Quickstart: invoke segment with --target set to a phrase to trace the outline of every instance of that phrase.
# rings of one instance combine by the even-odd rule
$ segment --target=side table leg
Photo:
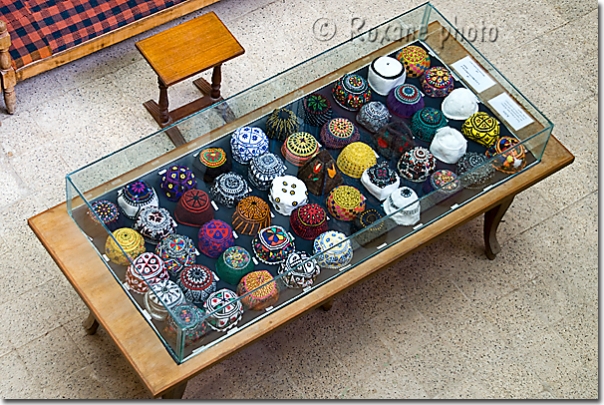
[[[158,106],[159,104],[160,122],[160,126],[164,127],[171,123],[171,117],[168,110],[169,105],[168,96],[168,90],[167,86],[165,86],[161,80],[158,80],[160,93]]]
[[[187,384],[186,380],[185,382],[181,383],[169,390],[165,393],[162,396],[163,399],[182,399],[182,397],[185,391]]]
[[[218,100],[221,96],[220,92],[221,82],[221,64],[213,68],[211,89],[212,88],[210,96],[213,100]]]
[[[515,195],[513,195],[501,201],[500,205],[496,206],[485,213],[484,224],[484,235],[486,255],[490,260],[494,260],[496,256],[501,250],[501,248],[497,240],[496,235],[497,229],[503,217],[513,201]]]
[[[99,324],[92,312],[90,312],[88,318],[84,321],[83,325],[88,335],[94,335],[97,331]]]
[[[330,299],[321,304],[321,308],[325,311],[329,311],[332,308],[334,299]]]

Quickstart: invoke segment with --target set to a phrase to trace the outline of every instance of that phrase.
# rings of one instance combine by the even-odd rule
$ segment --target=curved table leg
[[[84,321],[83,325],[88,335],[94,335],[97,331],[99,324],[92,312],[90,312],[88,318]]]
[[[496,256],[501,250],[501,248],[497,240],[496,235],[497,229],[503,217],[514,199],[514,195],[513,195],[502,200],[500,204],[486,212],[485,211],[484,228],[484,235],[486,255],[490,260],[494,260]]]
[[[181,399],[185,391],[187,385],[186,381],[180,384],[179,384],[167,391],[162,395],[162,399]]]
[[[329,299],[321,304],[321,308],[325,311],[329,311],[332,308],[333,304],[333,299]]]

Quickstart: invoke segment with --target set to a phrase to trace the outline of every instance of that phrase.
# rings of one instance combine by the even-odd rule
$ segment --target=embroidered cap
[[[266,264],[277,264],[283,261],[295,248],[294,239],[283,227],[277,225],[273,225],[263,229],[252,239],[252,248],[258,260]]]
[[[250,167],[248,171],[248,178],[251,185],[262,191],[265,191],[269,189],[272,181],[275,177],[284,175],[287,169],[286,165],[281,158],[272,153],[266,153],[254,158],[250,162]]]
[[[229,247],[234,246],[234,239],[232,233],[232,228],[226,223],[218,219],[214,219],[203,225],[200,229],[198,235],[198,243],[199,251],[209,257],[215,259]]]
[[[387,97],[386,103],[389,110],[392,114],[400,118],[406,119],[411,118],[414,114],[425,106],[424,98],[417,87],[411,84],[403,84],[392,89],[389,93]]]
[[[415,182],[423,182],[436,170],[436,160],[432,153],[427,149],[421,146],[417,146],[403,154],[397,164],[397,169],[400,176],[405,179]]]
[[[405,152],[416,146],[413,134],[411,130],[403,121],[393,121],[379,129],[377,133],[372,135],[372,145],[376,148],[377,152],[388,160],[397,159]]]
[[[390,122],[391,115],[386,106],[382,103],[378,101],[372,101],[362,107],[356,116],[356,121],[370,132],[375,133],[382,127]]]
[[[285,261],[280,264],[277,271],[285,285],[290,288],[305,288],[312,285],[320,273],[320,267],[315,259],[310,256],[304,251],[294,251],[288,255]]]
[[[298,172],[297,177],[303,181],[307,188],[312,194],[320,196],[326,191],[329,191],[343,183],[343,179],[334,159],[327,150],[323,150],[303,165]]]
[[[214,209],[211,204],[209,195],[205,191],[197,189],[193,189],[185,192],[176,205],[174,212],[174,217],[177,222],[184,225],[195,227],[199,227],[210,220],[214,219]]]
[[[161,240],[158,244],[154,252],[162,259],[167,270],[173,280],[177,280],[183,268],[191,265],[195,263],[197,252],[195,245],[192,239],[187,236],[178,234],[171,234]]]
[[[376,164],[377,162],[376,154],[370,146],[362,142],[354,142],[344,148],[338,157],[336,162],[338,167],[344,174],[353,178],[360,178],[363,172],[368,168]]]
[[[176,202],[179,200],[186,191],[193,189],[197,186],[197,180],[194,173],[186,166],[179,166],[175,165],[170,167],[161,177],[160,188],[164,193],[169,201]]]
[[[345,185],[341,185],[332,190],[328,196],[326,201],[326,205],[329,212],[334,218],[343,221],[352,221],[360,213],[364,211],[366,204],[366,198],[359,190],[352,186]]]
[[[426,70],[430,67],[430,57],[424,49],[418,46],[410,45],[397,52],[395,56],[404,66],[409,78],[418,78],[423,75]]]
[[[411,226],[416,224],[420,221],[421,209],[420,203],[417,194],[410,187],[403,186],[391,194],[384,202],[382,206],[385,212],[393,221],[399,225],[407,226]]]
[[[127,185],[118,191],[117,203],[126,217],[134,220],[139,211],[146,207],[159,207],[159,202],[158,197],[154,189],[145,182],[140,180],[137,180]]]
[[[119,213],[118,207],[111,201],[102,199],[104,200],[99,200],[91,202],[91,210],[88,211],[88,215],[94,223],[99,224],[102,222],[107,228],[111,232],[123,226],[123,221]]]
[[[237,294],[241,297],[241,301],[245,307],[254,310],[259,311],[269,307],[277,303],[279,298],[279,290],[273,276],[266,270],[258,270],[249,273],[243,276],[240,281],[237,288]]]
[[[105,246],[105,253],[110,260],[115,263],[120,265],[127,266],[137,257],[146,251],[144,237],[138,232],[130,228],[120,228],[112,232],[112,236],[108,236]]]
[[[229,208],[233,207],[240,201],[251,194],[252,190],[245,179],[240,175],[233,172],[229,172],[221,175],[216,178],[214,183],[210,190],[210,193],[212,197],[216,202]]]
[[[366,80],[361,76],[357,74],[346,74],[336,82],[332,90],[332,94],[336,103],[346,110],[353,111],[358,111],[362,106],[370,101],[372,96],[371,91]]]
[[[280,214],[286,216],[290,216],[293,210],[308,203],[308,192],[305,183],[296,177],[289,175],[276,177],[272,182],[268,197],[275,210]]]
[[[238,246],[232,246],[225,250],[216,263],[216,274],[224,281],[232,285],[236,286],[244,275],[254,270],[254,264],[248,251],[242,247]]]
[[[499,136],[500,132],[500,128],[499,123],[496,119],[485,112],[478,112],[473,114],[463,123],[462,132],[467,138],[487,147],[487,148],[493,145]]]
[[[162,280],[157,283],[150,285],[150,289],[145,294],[143,300],[145,307],[153,319],[160,321],[166,320],[168,313],[168,308],[172,309],[176,306],[185,303],[185,298],[181,289],[172,280]]]
[[[133,229],[137,230],[144,238],[146,242],[153,244],[157,244],[160,240],[169,235],[174,233],[177,227],[177,223],[171,216],[169,211],[165,208],[147,207],[140,211],[133,226]]]
[[[437,66],[428,69],[420,78],[420,81],[424,94],[429,97],[440,98],[444,98],[452,92],[454,88],[454,80],[452,74],[447,68],[441,66]]]
[[[351,262],[353,257],[353,251],[351,243],[343,232],[330,230],[318,236],[313,243],[313,255],[316,255],[317,263],[321,268],[333,270],[337,270]]]
[[[320,147],[318,142],[310,133],[304,132],[298,132],[289,136],[283,144],[281,148],[281,152],[285,159],[294,165],[299,167],[318,153]]]
[[[320,234],[328,230],[327,217],[325,210],[320,205],[315,203],[311,203],[295,209],[290,216],[290,227],[295,234],[306,240],[313,240]]]
[[[447,121],[441,111],[431,107],[427,107],[416,112],[413,116],[411,122],[411,130],[416,137],[429,143],[433,138],[437,130],[447,125]]]
[[[184,303],[174,307],[171,311],[172,315],[168,317],[164,331],[166,336],[172,339],[176,339],[177,333],[179,329],[183,332],[184,340],[184,345],[187,346],[199,341],[209,332],[204,321],[205,316],[205,312],[194,305],[186,303]],[[173,317],[176,317],[179,321],[175,321]]]
[[[125,280],[130,290],[137,293],[142,294],[146,293],[148,290],[150,285],[169,279],[169,275],[161,258],[152,252],[146,252],[139,255],[127,269],[126,273]]]
[[[243,307],[237,295],[234,291],[227,289],[221,289],[211,294],[204,304],[204,308],[208,316],[206,321],[211,328],[220,332],[226,331],[234,327],[241,320],[243,312]]]
[[[290,135],[299,131],[300,124],[298,118],[294,112],[285,108],[278,108],[271,113],[266,122],[266,134],[269,138],[283,141]]]
[[[209,183],[213,182],[215,178],[224,173],[231,171],[232,167],[231,163],[227,158],[226,152],[221,148],[208,148],[201,150],[194,160],[193,167],[202,178],[204,182]]]
[[[389,167],[387,161],[383,161],[365,170],[365,171],[361,177],[361,182],[369,192],[379,200],[382,201],[386,199],[391,193],[399,187],[400,183],[400,179],[396,172]]]
[[[303,99],[304,118],[306,123],[312,126],[321,127],[331,118],[333,113],[330,101],[320,94],[314,93],[307,96]]]
[[[188,301],[198,305],[202,305],[212,292],[213,293],[216,289],[216,279],[212,271],[208,267],[198,264],[194,264],[184,268],[180,274],[177,283],[183,292],[185,297]]]
[[[253,157],[260,156],[268,151],[269,140],[263,130],[257,127],[243,127],[238,129],[231,135],[230,142],[233,159],[237,162],[241,164],[247,165]]]
[[[320,135],[321,140],[326,148],[335,149],[342,149],[347,145],[360,139],[360,135],[359,131],[351,121],[346,118],[334,118],[329,121],[322,127]]]
[[[260,229],[264,228],[269,226],[271,222],[270,209],[267,203],[262,199],[256,196],[250,196],[243,199],[238,203],[235,211],[232,216],[232,226],[237,233],[245,235],[256,235]]]

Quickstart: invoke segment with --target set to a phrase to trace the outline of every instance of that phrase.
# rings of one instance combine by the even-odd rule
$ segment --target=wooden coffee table
[[[158,76],[159,92],[159,103],[149,100],[143,104],[159,125],[163,128],[183,118],[208,106],[222,100],[220,92],[221,80],[221,68],[223,63],[243,54],[245,50],[213,11],[135,43],[137,48],[153,69]],[[205,71],[213,68],[211,84],[201,77],[193,82],[202,93],[203,97],[169,112],[168,88],[180,82]],[[171,128],[167,133],[175,145],[180,146],[186,142],[177,128]]]

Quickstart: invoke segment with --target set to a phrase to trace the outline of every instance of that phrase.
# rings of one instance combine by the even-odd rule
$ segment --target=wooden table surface
[[[319,287],[287,306],[245,328],[180,365],[176,364],[156,334],[136,308],[96,252],[91,243],[68,214],[65,202],[27,220],[30,226],[88,307],[138,374],[152,395],[159,396],[277,328],[307,311],[316,307],[370,275],[409,254],[445,232],[466,222],[497,206],[501,201],[522,191],[571,163],[575,158],[553,135],[549,141],[541,162],[481,196],[455,210],[443,218],[427,226],[372,258],[345,272],[335,279]]]
[[[219,19],[213,11],[137,42],[136,46],[166,86],[170,86],[224,62],[244,54],[244,49],[223,23]]]

